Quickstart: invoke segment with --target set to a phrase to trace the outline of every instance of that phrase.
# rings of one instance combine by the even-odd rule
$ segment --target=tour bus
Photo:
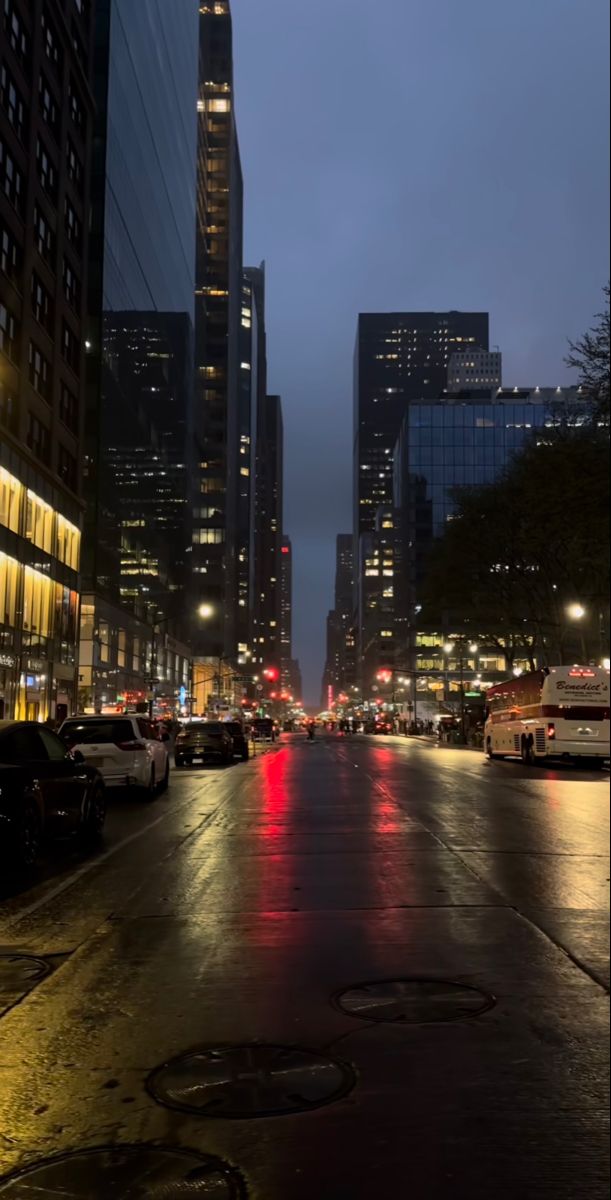
[[[486,692],[486,719],[484,735],[484,749],[489,758],[520,757],[525,764],[532,765],[554,759],[574,761],[600,769],[610,753],[610,671],[605,668],[578,665],[552,667],[528,673],[492,687]]]

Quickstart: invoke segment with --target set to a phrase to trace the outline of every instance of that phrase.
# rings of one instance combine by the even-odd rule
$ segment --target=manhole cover
[[[355,1084],[355,1075],[350,1067],[325,1055],[301,1049],[274,1045],[223,1047],[197,1051],[176,1059],[154,1072],[149,1081],[149,1088],[153,1096],[164,1105],[210,1118],[243,1119],[305,1112],[337,1101],[347,1094]]]
[[[11,997],[16,994],[23,994],[30,990],[50,973],[50,966],[45,960],[34,957],[16,954],[1,954],[0,959],[0,998]]]
[[[123,1146],[96,1149],[67,1155],[39,1163],[0,1181],[0,1195],[8,1200],[31,1200],[35,1197],[64,1197],[71,1200],[179,1200],[187,1197],[192,1200],[241,1200],[246,1194],[236,1173],[220,1160],[188,1151],[144,1146]]]
[[[355,985],[337,994],[334,999],[340,1010],[350,1016],[378,1022],[397,1023],[425,1023],[444,1022],[481,1015],[493,1007],[496,1002],[492,996],[462,983],[431,979],[406,979],[363,983]]]

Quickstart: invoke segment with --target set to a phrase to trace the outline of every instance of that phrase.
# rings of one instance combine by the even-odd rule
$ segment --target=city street
[[[528,770],[512,762],[489,763],[478,753],[395,739],[320,739],[311,745],[298,736],[235,769],[175,772],[168,795],[151,804],[113,799],[104,845],[92,860],[67,847],[28,891],[13,890],[0,904],[0,954],[42,959],[0,958],[0,1168],[3,1176],[60,1155],[117,1145],[141,1149],[64,1160],[0,1188],[7,1196],[239,1197],[261,1200],[335,1200],[541,1197],[598,1200],[606,1190],[608,776],[569,769]]]

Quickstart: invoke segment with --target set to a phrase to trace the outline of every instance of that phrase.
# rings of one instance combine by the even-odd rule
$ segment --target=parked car
[[[225,727],[230,734],[233,740],[233,757],[245,761],[249,761],[249,747],[248,738],[244,727],[240,721],[230,721],[225,723]]]
[[[78,753],[69,754],[63,741],[51,730],[34,722],[0,721],[0,858],[19,869],[32,868],[36,863],[42,838],[77,833],[91,842],[100,836],[104,827],[106,812],[106,795],[104,782],[99,772]]]
[[[276,739],[277,733],[273,720],[270,718],[257,718],[253,723],[253,741],[265,741],[273,743]]]
[[[196,759],[206,762],[212,759],[218,759],[227,766],[232,762],[234,753],[234,742],[226,723],[202,720],[189,722],[177,736],[175,748],[175,764],[177,768],[192,766]]]
[[[169,782],[170,766],[168,747],[169,735],[157,735],[147,717],[133,715],[101,716],[70,717],[60,726],[59,735],[70,750],[80,752],[88,763],[98,769],[108,787],[138,787],[151,800],[158,791],[166,791]]]

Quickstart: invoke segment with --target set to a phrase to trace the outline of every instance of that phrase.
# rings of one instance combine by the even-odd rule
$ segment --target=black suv
[[[249,761],[249,745],[246,733],[244,727],[240,721],[230,721],[224,723],[233,740],[233,755],[243,761]]]

